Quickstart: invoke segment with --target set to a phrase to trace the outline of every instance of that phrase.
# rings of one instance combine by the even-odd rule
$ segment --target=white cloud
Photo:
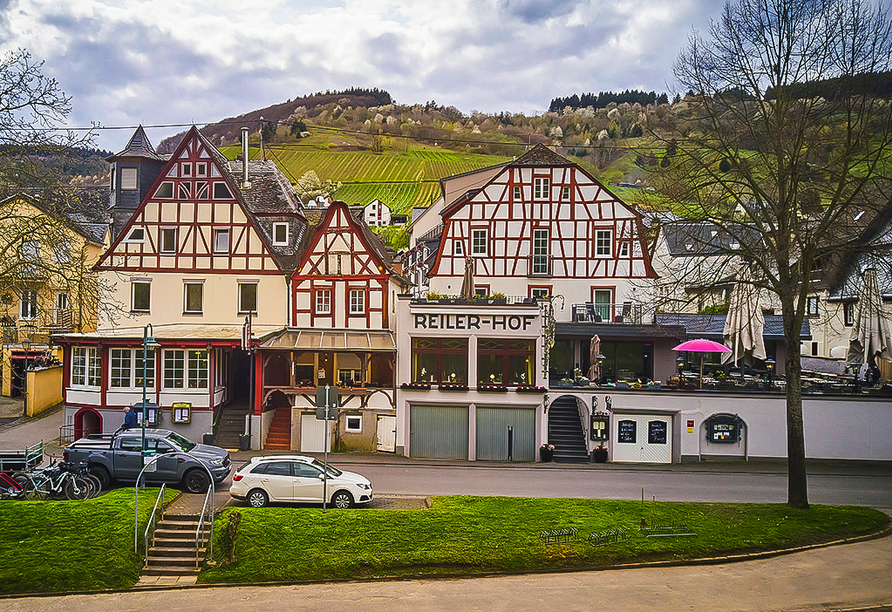
[[[688,0],[671,4],[658,0],[629,0],[621,4],[597,0],[346,0],[277,0],[258,3],[241,0],[13,0],[0,10],[0,49],[27,48],[74,98],[73,124],[84,125],[95,119],[107,125],[157,124],[213,121],[316,91],[354,86],[381,87],[405,104],[433,100],[465,110],[542,112],[554,96],[631,88],[663,90],[671,78],[671,65],[693,25],[704,27],[709,16],[719,16],[720,0]],[[126,131],[103,133],[98,145],[118,150],[126,141]],[[155,142],[178,129],[149,134]]]

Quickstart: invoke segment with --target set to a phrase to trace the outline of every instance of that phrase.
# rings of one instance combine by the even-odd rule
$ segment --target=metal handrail
[[[154,531],[156,524],[156,512],[160,502],[163,498],[166,486],[165,482],[161,487],[160,491],[147,523],[146,529],[144,533],[144,567],[148,567],[148,553],[149,547],[148,542],[150,529],[151,529],[154,543]],[[163,507],[162,509],[162,520],[163,518]]]
[[[210,485],[207,491],[196,531],[195,539],[196,555],[196,570],[200,565],[200,551],[201,547],[204,543],[203,530],[205,519],[209,503],[214,499],[214,494],[215,488],[213,479],[210,479]],[[212,558],[213,550],[213,535],[214,509],[211,503],[210,510],[210,531],[208,552],[208,556]]]

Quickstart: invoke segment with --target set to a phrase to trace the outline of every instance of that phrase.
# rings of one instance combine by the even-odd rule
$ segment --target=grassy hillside
[[[274,160],[293,184],[306,172],[312,170],[324,181],[340,182],[342,186],[333,194],[335,198],[350,204],[367,204],[376,198],[380,199],[398,213],[408,213],[413,206],[428,206],[439,194],[438,180],[444,177],[510,161],[510,157],[439,150],[431,147],[379,153],[368,151],[335,151],[323,149],[280,145],[268,148],[267,157]],[[227,147],[222,152],[231,159],[239,152],[237,147]],[[259,157],[259,150],[252,148],[250,154],[252,158]]]

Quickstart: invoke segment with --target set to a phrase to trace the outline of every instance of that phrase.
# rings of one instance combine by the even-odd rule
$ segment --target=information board
[[[665,421],[659,420],[657,421],[649,421],[648,426],[648,444],[667,444],[667,424]]]
[[[636,421],[630,420],[620,420],[617,426],[618,428],[617,443],[636,443],[637,439],[637,425]]]

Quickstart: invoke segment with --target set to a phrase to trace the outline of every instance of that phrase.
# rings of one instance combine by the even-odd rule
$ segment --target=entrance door
[[[325,434],[327,422],[325,421],[316,419],[315,413],[301,415],[301,443],[300,450],[304,452],[325,452]],[[328,435],[328,448],[330,451],[331,445],[331,435]]]
[[[396,442],[396,416],[377,415],[377,450],[385,452],[395,452]]]
[[[615,415],[613,422],[613,462],[672,463],[672,420],[670,416],[656,415]]]

